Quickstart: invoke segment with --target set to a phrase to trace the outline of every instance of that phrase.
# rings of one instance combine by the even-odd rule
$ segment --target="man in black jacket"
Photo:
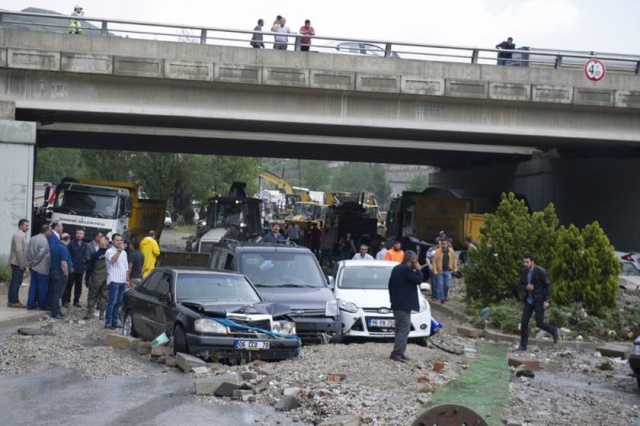
[[[403,262],[394,267],[391,273],[388,286],[390,296],[391,306],[395,321],[395,335],[394,348],[389,359],[399,362],[406,362],[410,360],[405,354],[411,323],[411,311],[420,311],[418,294],[418,290],[423,278],[420,265],[417,260],[417,256],[415,252],[409,250],[404,253]]]
[[[550,302],[551,292],[551,284],[545,269],[536,265],[534,256],[526,253],[523,257],[523,267],[519,283],[520,288],[524,290],[524,305],[521,322],[521,341],[518,350],[527,350],[530,317],[535,311],[535,316],[536,326],[545,331],[553,336],[554,343],[557,343],[559,339],[559,329],[544,322],[544,310],[548,308]]]

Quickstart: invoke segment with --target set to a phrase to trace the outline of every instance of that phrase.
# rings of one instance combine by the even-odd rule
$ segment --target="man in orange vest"
[[[394,243],[393,247],[389,250],[387,252],[385,255],[385,260],[395,261],[400,263],[403,262],[404,256],[404,252],[401,248],[401,242],[397,240]]]

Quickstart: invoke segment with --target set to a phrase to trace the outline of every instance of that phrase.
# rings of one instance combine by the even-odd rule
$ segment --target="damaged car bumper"
[[[191,354],[206,359],[231,359],[252,361],[253,360],[283,360],[293,358],[298,354],[300,346],[300,340],[294,337],[288,338],[255,338],[220,336],[212,336],[196,334],[187,334],[186,336],[189,349]]]

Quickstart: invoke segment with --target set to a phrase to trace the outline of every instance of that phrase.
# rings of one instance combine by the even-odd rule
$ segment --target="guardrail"
[[[604,62],[608,71],[640,74],[640,56],[610,53],[539,49],[525,47],[513,50],[415,43],[330,36],[311,36],[312,41],[311,52],[320,52],[340,54],[356,54],[397,59],[410,59],[439,60],[477,64],[496,64],[498,60],[507,66],[534,67],[545,67],[559,69],[573,69],[582,68],[587,59],[597,58]],[[156,40],[242,47],[250,48],[249,43],[255,32],[251,30],[245,30],[135,21],[89,17],[82,17],[82,36],[123,37]],[[0,25],[4,28],[17,28],[29,24],[57,32],[69,32],[69,16],[22,12],[0,11]],[[300,41],[303,36],[299,34],[287,34],[287,46],[294,50],[300,50]],[[264,46],[273,46],[276,42],[266,39],[284,34],[262,31]],[[511,58],[498,58],[499,53],[511,54]],[[29,21],[29,18],[39,18],[39,21]]]

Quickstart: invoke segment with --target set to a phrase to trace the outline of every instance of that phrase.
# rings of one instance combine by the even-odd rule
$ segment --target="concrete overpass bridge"
[[[103,36],[81,36],[0,29],[0,98],[2,102],[0,129],[0,168],[11,171],[10,184],[0,189],[9,207],[0,212],[4,229],[0,234],[2,244],[7,244],[19,217],[29,217],[35,147],[66,147],[317,159],[434,165],[444,171],[430,180],[442,186],[510,190],[526,193],[535,209],[551,201],[562,204],[557,208],[562,219],[579,223],[596,219],[606,223],[605,216],[571,213],[594,205],[600,189],[619,200],[615,187],[636,177],[640,137],[640,78],[636,75],[638,59],[614,58],[610,61],[627,65],[598,83],[588,81],[581,69],[557,69],[553,66],[496,66],[483,61],[478,49],[471,49],[469,63],[434,61],[398,58],[248,48],[246,33],[242,47],[207,44],[211,29],[200,29],[200,44]],[[620,233],[621,243],[628,246],[640,236],[635,232]],[[594,173],[598,172],[593,193],[582,182]],[[557,66],[561,53],[543,53]],[[602,176],[605,163],[616,178]],[[589,57],[573,53],[573,59],[583,61]],[[567,183],[565,171],[570,170],[574,179]],[[110,35],[103,20],[101,35]],[[612,158],[604,163],[597,159],[603,155]],[[385,45],[386,54],[398,46]],[[625,213],[614,221],[630,219]],[[570,161],[577,162],[575,167],[564,167]]]

